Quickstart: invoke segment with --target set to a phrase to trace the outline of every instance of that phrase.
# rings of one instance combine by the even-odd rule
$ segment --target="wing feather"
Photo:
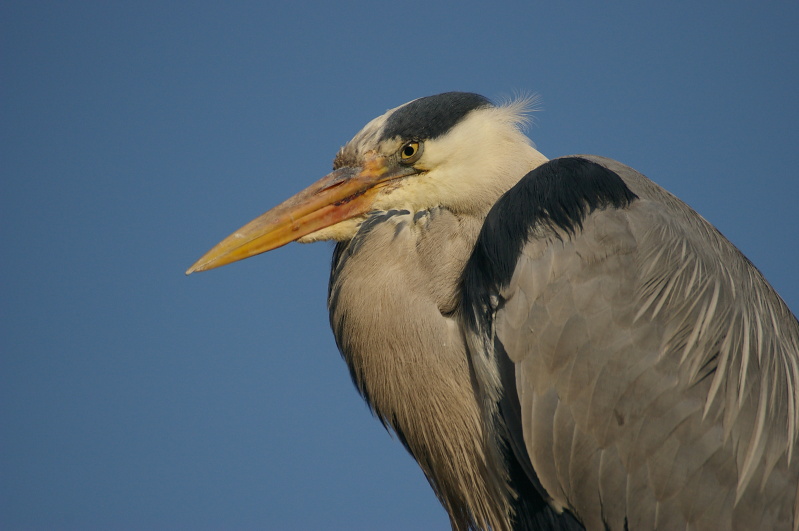
[[[554,506],[572,511],[588,528],[661,527],[666,529],[797,528],[799,465],[793,451],[798,441],[799,323],[757,270],[716,230],[684,204],[635,171],[607,159],[588,157],[588,161],[612,171],[636,198],[614,201],[614,179],[603,175],[603,188],[580,173],[597,169],[562,163],[525,179],[517,186],[534,189],[525,193],[539,201],[516,253],[510,278],[494,279],[487,273],[478,291],[472,286],[464,299],[474,313],[492,322],[480,330],[493,330],[515,367],[524,438],[530,461]],[[553,198],[537,196],[535,179],[552,179],[548,171],[556,173],[564,187],[595,187],[598,199],[592,201],[586,190],[580,218],[558,223],[547,217]],[[488,219],[479,243],[499,234],[507,214],[499,203]],[[472,352],[473,363],[491,363],[492,352]],[[555,199],[573,198],[572,190]],[[489,294],[498,304],[486,304]]]

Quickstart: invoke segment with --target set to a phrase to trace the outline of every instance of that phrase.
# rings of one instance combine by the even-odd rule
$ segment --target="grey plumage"
[[[500,520],[509,508],[490,502],[507,499],[499,481],[484,482],[483,477],[492,474],[484,448],[479,409],[472,391],[465,348],[456,317],[452,316],[458,301],[458,276],[466,262],[471,242],[479,230],[479,223],[471,219],[460,220],[446,210],[434,209],[414,223],[411,214],[393,216],[359,234],[351,241],[338,244],[330,288],[331,324],[340,350],[351,370],[355,384],[383,423],[393,428],[421,466],[446,508],[463,527],[473,518],[483,525]],[[349,247],[357,247],[356,252],[350,254]]]
[[[417,100],[373,120],[337,154],[333,174],[233,234],[199,261],[189,272],[228,263],[294,241],[337,240],[329,288],[330,326],[358,389],[383,424],[394,431],[421,467],[457,529],[799,529],[799,322],[752,264],[704,219],[640,173],[607,158],[584,156],[546,161],[520,132],[521,106],[494,106],[478,95],[450,93]]]
[[[640,199],[625,209],[591,212],[578,233],[538,227],[519,258],[512,281],[498,290],[494,322],[496,337],[515,366],[526,446],[541,483],[559,507],[573,511],[588,528],[609,528],[788,529],[795,527],[798,465],[793,455],[797,442],[797,354],[799,347],[796,319],[753,266],[707,222],[667,192],[633,170],[608,159],[586,157],[615,171]]]

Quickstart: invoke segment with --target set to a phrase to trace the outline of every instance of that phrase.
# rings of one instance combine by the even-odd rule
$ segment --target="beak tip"
[[[185,275],[188,276],[196,272],[202,271],[205,269],[201,266],[203,265],[199,261],[195,263],[185,271]]]

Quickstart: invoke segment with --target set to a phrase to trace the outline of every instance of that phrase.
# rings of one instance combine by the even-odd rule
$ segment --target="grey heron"
[[[475,93],[445,93],[411,101],[372,120],[336,154],[331,174],[231,234],[193,265],[187,273],[215,268],[296,241],[336,240],[327,300],[334,337],[358,390],[382,423],[395,433],[420,466],[456,529],[797,529],[799,525],[799,322],[757,269],[707,221],[645,176],[618,162],[597,156],[543,157],[523,133],[524,103],[498,105]]]

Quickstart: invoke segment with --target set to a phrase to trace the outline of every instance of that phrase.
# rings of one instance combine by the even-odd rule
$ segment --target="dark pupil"
[[[413,156],[415,152],[415,148],[411,145],[406,145],[403,151],[404,156],[409,157]]]

